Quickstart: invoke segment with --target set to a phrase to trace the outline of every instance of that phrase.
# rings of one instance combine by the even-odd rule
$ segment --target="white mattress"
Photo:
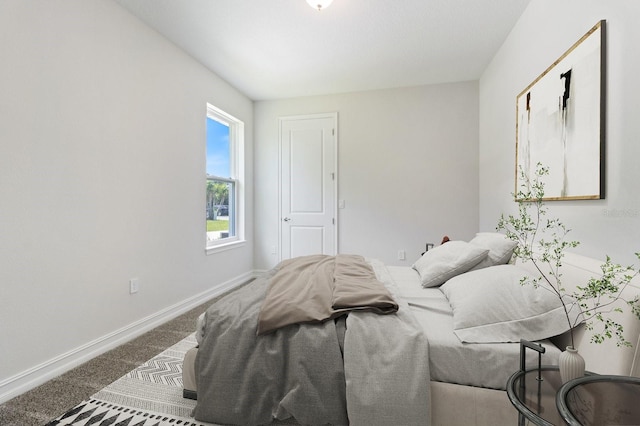
[[[453,332],[453,315],[448,300],[439,288],[422,288],[417,271],[409,267],[387,266],[388,271],[400,290],[401,296],[409,303],[414,315],[423,329],[429,342],[429,351],[431,380],[443,382],[497,389],[505,389],[507,381],[511,374],[519,369],[520,343],[462,343]],[[556,364],[560,350],[548,341],[539,342],[547,349],[542,359],[543,364]],[[537,353],[528,350],[527,363],[532,367],[537,365]]]

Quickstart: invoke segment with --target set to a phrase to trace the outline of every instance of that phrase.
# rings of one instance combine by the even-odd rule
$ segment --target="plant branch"
[[[519,172],[523,182],[519,191],[513,195],[518,205],[518,216],[501,214],[497,229],[506,231],[506,236],[517,243],[513,256],[525,262],[531,261],[539,274],[538,278],[524,277],[520,284],[531,284],[549,291],[557,297],[562,305],[570,332],[571,346],[575,346],[573,329],[581,322],[585,322],[587,329],[593,331],[595,321],[601,325],[603,331],[593,334],[591,341],[599,344],[606,338],[615,338],[618,346],[630,346],[629,342],[623,337],[623,326],[612,319],[607,315],[622,312],[622,308],[613,306],[618,302],[626,304],[640,321],[640,297],[628,300],[621,295],[631,281],[639,274],[632,266],[624,267],[613,263],[608,255],[605,263],[601,266],[602,274],[599,278],[591,278],[584,287],[576,286],[577,290],[568,294],[562,284],[562,261],[566,249],[578,247],[579,242],[566,239],[570,231],[558,218],[546,219],[547,210],[544,204],[544,183],[541,178],[549,174],[549,169],[538,163],[532,180],[520,167]],[[580,309],[580,313],[571,320],[574,309]],[[636,257],[640,260],[640,253],[635,253]]]

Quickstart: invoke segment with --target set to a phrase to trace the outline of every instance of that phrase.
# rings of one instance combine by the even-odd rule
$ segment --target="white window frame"
[[[215,120],[229,127],[230,177],[214,177],[218,180],[230,182],[234,182],[235,190],[235,194],[229,194],[229,204],[235,199],[235,207],[229,206],[229,215],[233,213],[234,217],[228,217],[235,227],[235,235],[221,239],[209,241],[206,235],[206,226],[205,233],[206,255],[211,254],[237,247],[245,244],[244,231],[244,123],[235,117],[212,105],[207,102],[207,118]],[[205,169],[205,183],[209,179]]]

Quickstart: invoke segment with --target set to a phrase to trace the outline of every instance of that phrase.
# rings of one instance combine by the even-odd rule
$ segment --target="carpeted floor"
[[[196,345],[195,332],[141,365],[99,391],[63,415],[50,422],[45,426],[80,426],[99,425],[130,426],[215,426],[208,423],[199,422],[190,417],[197,402],[183,397],[182,365],[186,352]]]
[[[0,405],[0,426],[42,426],[86,400],[99,391],[170,347],[181,341],[194,332],[197,317],[213,302],[209,301],[131,341],[108,352],[36,388]]]

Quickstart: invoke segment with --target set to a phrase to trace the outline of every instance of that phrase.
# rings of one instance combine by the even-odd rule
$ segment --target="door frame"
[[[329,113],[322,113],[299,115],[295,115],[278,117],[278,130],[279,134],[278,139],[278,262],[282,261],[282,249],[283,245],[282,236],[283,217],[282,210],[282,162],[283,122],[288,121],[314,119],[322,119],[331,118],[333,121],[334,135],[333,133],[334,153],[333,161],[334,165],[333,186],[334,201],[333,206],[333,218],[334,224],[333,229],[334,253],[339,254],[338,231],[339,222],[338,217],[338,181],[339,177],[338,168],[338,134],[338,112],[331,112]]]

